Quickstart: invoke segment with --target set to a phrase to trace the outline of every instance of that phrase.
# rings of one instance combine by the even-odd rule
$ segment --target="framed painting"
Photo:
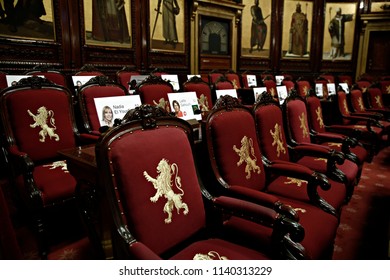
[[[326,9],[324,29],[323,50],[323,60],[351,60],[353,51],[354,36],[357,6],[357,3],[326,3]]]
[[[242,2],[245,6],[242,12],[241,49],[241,56],[248,56],[269,58],[270,54],[270,41],[271,33],[270,35],[272,12],[272,1],[266,1],[252,0],[243,0]]]
[[[313,1],[285,0],[284,2],[283,25],[282,48],[282,57],[285,59],[310,59],[310,47],[312,26],[313,10]]]
[[[0,1],[0,37],[11,38],[29,39],[49,41],[55,41],[55,32],[53,8],[52,0],[42,0],[38,1]]]
[[[119,0],[83,0],[84,8],[85,43],[88,45],[97,45],[113,47],[132,48],[131,31],[131,1]]]
[[[151,50],[156,50],[168,52],[177,52],[184,53],[185,49],[185,0],[150,0],[149,3],[150,37],[150,46]]]

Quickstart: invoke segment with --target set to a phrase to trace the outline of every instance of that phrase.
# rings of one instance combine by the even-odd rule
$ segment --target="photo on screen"
[[[176,116],[185,120],[195,119],[200,121],[202,117],[201,112],[196,92],[190,92],[182,92],[168,93],[168,98],[171,108],[171,112],[174,112]]]
[[[94,98],[95,105],[96,111],[98,115],[101,126],[107,126],[112,127],[115,119],[122,119],[128,111],[137,107],[142,104],[139,95],[128,95],[124,96],[118,96],[104,97]]]

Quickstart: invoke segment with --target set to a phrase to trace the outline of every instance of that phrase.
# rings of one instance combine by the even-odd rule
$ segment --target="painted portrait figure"
[[[125,9],[125,0],[93,0],[92,5],[92,37],[94,40],[105,41],[113,41],[121,43],[130,42],[130,38],[126,16]]]
[[[296,10],[293,14],[291,20],[290,32],[289,41],[289,53],[300,56],[304,56],[307,52],[308,30],[308,24],[307,15],[301,11],[301,4],[298,2],[296,6]]]

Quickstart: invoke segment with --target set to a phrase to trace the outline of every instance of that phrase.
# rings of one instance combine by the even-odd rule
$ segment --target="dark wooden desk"
[[[104,258],[109,259],[113,258],[111,235],[111,225],[109,217],[108,219],[109,212],[107,202],[104,198],[102,186],[100,184],[99,174],[96,162],[95,153],[95,145],[90,145],[59,151],[59,153],[66,159],[68,171],[74,176],[77,181],[77,193],[82,202],[81,208],[88,228],[90,237],[96,246],[100,246]]]

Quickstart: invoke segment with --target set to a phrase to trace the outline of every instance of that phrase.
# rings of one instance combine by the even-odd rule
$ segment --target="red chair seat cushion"
[[[309,259],[319,259],[323,258],[321,251],[325,248],[334,243],[335,235],[339,223],[337,218],[325,212],[321,209],[315,206],[310,205],[304,202],[293,200],[288,198],[280,197],[281,202],[294,208],[299,213],[299,221],[305,230],[305,237],[301,243],[307,251]],[[242,234],[242,239],[246,238],[252,242],[262,235],[261,232],[264,232],[264,227],[260,226],[249,221],[238,218],[234,218],[225,223],[225,226],[229,227],[232,231],[237,230]],[[245,235],[241,232],[245,231]]]
[[[291,178],[283,176],[279,176],[279,177],[269,184],[267,190],[270,193],[279,197],[281,196],[286,197],[308,203],[309,204],[311,203],[307,194],[307,181],[296,181]],[[340,209],[345,203],[346,191],[345,184],[331,180],[329,180],[331,185],[331,189],[327,191],[322,190],[320,187],[317,188],[318,194],[331,205],[336,209]]]
[[[218,239],[207,239],[209,240],[199,241],[194,243],[190,245],[180,252],[171,258],[171,260],[192,260],[197,254],[201,254],[204,256],[210,255],[213,260],[218,260],[221,258],[225,258],[229,260],[263,260],[270,259],[265,256],[257,251],[248,248],[242,247],[238,245],[224,240]]]
[[[37,188],[42,192],[41,195],[44,205],[48,205],[57,201],[61,201],[63,199],[73,197],[75,192],[76,185],[77,183],[75,179],[71,174],[66,172],[59,167],[51,169],[52,168],[49,163],[46,167],[46,165],[36,166],[33,175]],[[24,188],[24,183],[22,178],[19,178],[18,182],[19,188]],[[53,185],[56,186],[54,189]]]

